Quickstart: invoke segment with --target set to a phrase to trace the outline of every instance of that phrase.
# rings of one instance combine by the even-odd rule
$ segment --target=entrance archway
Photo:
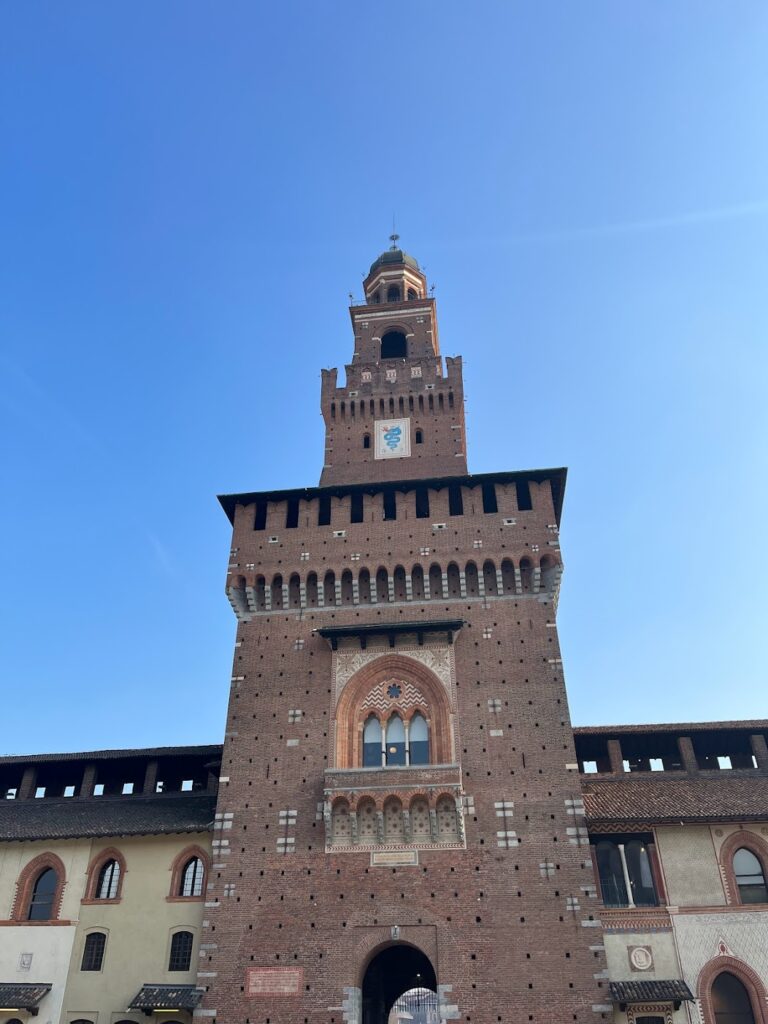
[[[398,943],[384,948],[370,960],[365,973],[362,986],[362,1024],[388,1024],[390,1013],[398,998],[416,989],[436,992],[437,986],[435,971],[428,957],[417,948],[404,943]],[[433,1024],[427,1015],[422,1020],[413,1015],[414,1024]],[[413,1002],[422,1002],[426,1005],[428,999],[424,996],[414,997]]]

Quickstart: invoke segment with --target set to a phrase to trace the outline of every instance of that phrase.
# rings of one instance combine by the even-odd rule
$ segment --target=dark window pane
[[[650,858],[646,844],[638,840],[634,840],[625,845],[625,855],[630,882],[632,888],[633,900],[636,906],[657,906],[658,902],[653,879]]]
[[[34,887],[27,916],[28,920],[51,920],[53,913],[53,904],[58,882],[57,873],[51,868],[46,868],[38,877]]]
[[[716,1024],[755,1024],[750,998],[743,984],[735,975],[726,972],[719,974],[712,986],[712,1000]]]
[[[193,933],[184,931],[175,933],[172,938],[171,948],[168,971],[187,971],[190,969],[193,941]]]
[[[87,935],[85,942],[82,962],[81,967],[81,971],[100,971],[102,966],[103,959],[106,941],[106,933],[95,932]]]
[[[381,742],[382,738],[381,725],[377,718],[371,716],[365,724],[363,738],[363,767],[382,767],[382,761]]]
[[[387,724],[386,739],[386,765],[393,766],[405,765],[406,759],[405,731],[402,719],[398,716],[394,714],[389,720]]]
[[[411,721],[409,729],[409,741],[410,763],[413,765],[429,764],[429,752],[428,729],[426,721],[420,714],[416,714]]]
[[[616,845],[610,842],[602,842],[597,844],[596,853],[598,873],[603,901],[607,907],[626,907],[628,903],[626,888],[619,851]]]

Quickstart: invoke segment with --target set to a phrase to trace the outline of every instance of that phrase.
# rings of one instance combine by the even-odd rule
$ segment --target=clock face
[[[393,420],[378,420],[374,422],[375,445],[375,459],[381,459],[409,457],[411,453],[410,422],[409,418]]]

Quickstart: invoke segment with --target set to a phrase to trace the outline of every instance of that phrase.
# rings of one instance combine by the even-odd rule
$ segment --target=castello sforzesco
[[[559,529],[567,490],[564,467],[469,473],[461,357],[441,355],[436,302],[420,265],[392,236],[392,246],[376,258],[350,311],[350,361],[342,371],[323,369],[320,402],[326,434],[318,484],[292,490],[259,489],[218,499],[233,529],[224,589],[236,621],[226,732],[214,745],[31,754],[0,759],[3,801],[0,807],[0,1024],[22,1024],[32,1017],[57,1024],[375,1024],[464,1022],[502,1024],[768,1024],[768,721],[572,727],[556,624],[562,569]]]

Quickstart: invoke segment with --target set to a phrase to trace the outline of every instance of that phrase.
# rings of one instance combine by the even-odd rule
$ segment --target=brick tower
[[[200,1013],[223,1024],[387,1024],[402,1011],[421,1024],[453,1019],[481,1023],[595,1021],[611,1015],[605,994],[603,949],[555,622],[560,566],[558,527],[565,481],[564,469],[467,475],[461,360],[440,357],[435,305],[416,260],[394,246],[375,261],[364,283],[365,298],[351,307],[355,350],[342,388],[335,370],[323,371],[322,397],[327,442],[320,487],[229,495],[220,500],[234,528],[227,587],[238,625],[199,981],[207,990]]]

